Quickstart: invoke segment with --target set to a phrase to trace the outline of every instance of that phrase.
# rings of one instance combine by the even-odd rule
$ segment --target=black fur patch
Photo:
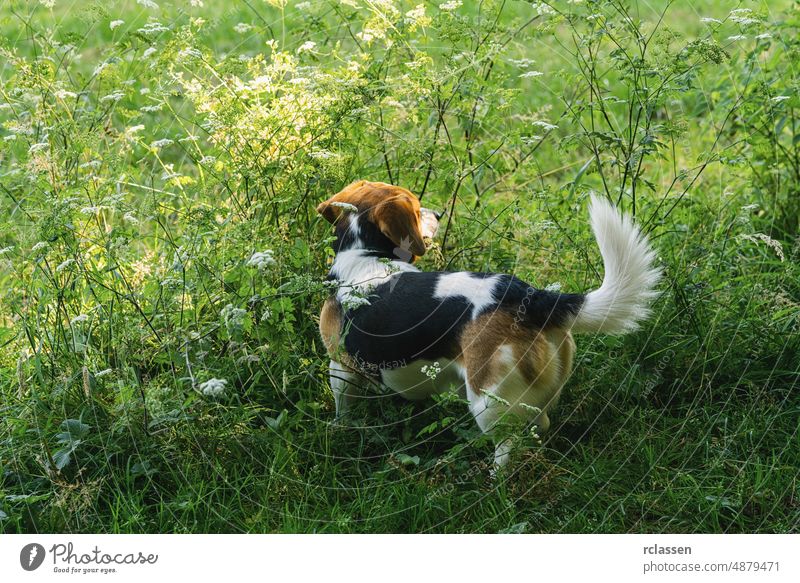
[[[393,276],[391,280],[376,287],[368,296],[370,304],[346,311],[343,318],[344,334],[344,345],[348,353],[364,371],[376,373],[382,369],[391,369],[405,366],[418,359],[433,360],[456,357],[459,352],[459,342],[464,326],[472,320],[473,304],[464,296],[453,296],[442,299],[434,297],[438,280],[445,272],[403,272]],[[500,275],[494,289],[495,302],[483,309],[482,314],[496,310],[509,311],[520,325],[534,329],[563,325],[570,316],[576,314],[583,302],[583,296],[579,294],[565,294],[535,289],[513,276]],[[490,277],[495,274],[475,273],[474,277]]]

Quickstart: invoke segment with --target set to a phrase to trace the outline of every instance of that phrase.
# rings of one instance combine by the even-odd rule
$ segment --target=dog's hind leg
[[[566,379],[565,367],[571,363],[562,361],[562,357],[570,354],[571,340],[564,343],[564,350],[555,340],[565,340],[559,335],[557,339],[547,332],[515,326],[507,315],[494,313],[480,318],[471,324],[473,334],[465,334],[462,340],[462,351],[467,371],[467,395],[472,413],[481,430],[495,439],[495,467],[501,467],[508,461],[511,445],[497,429],[501,421],[533,422],[541,433],[548,430],[550,425],[548,410],[556,400],[560,389]]]

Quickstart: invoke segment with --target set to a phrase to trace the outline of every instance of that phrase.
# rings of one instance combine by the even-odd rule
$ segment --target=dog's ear
[[[373,208],[371,219],[385,236],[391,240],[397,247],[394,253],[405,260],[410,258],[401,256],[404,255],[423,256],[426,250],[421,230],[418,203],[415,205],[416,200],[412,195],[403,193],[392,196],[387,200],[380,203]]]
[[[342,209],[338,207],[331,204],[332,199],[330,199],[321,203],[317,206],[316,211],[328,221],[329,223],[334,224],[338,218],[340,214]]]
[[[359,212],[359,206],[362,202],[363,192],[369,184],[366,181],[362,180],[350,184],[341,191],[327,200],[321,203],[317,206],[316,211],[330,223],[335,224],[343,212]]]

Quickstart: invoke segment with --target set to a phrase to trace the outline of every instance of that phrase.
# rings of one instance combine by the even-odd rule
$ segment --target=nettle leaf
[[[276,418],[268,417],[265,420],[268,426],[272,429],[277,431],[282,425],[288,414],[287,410],[284,409]]]
[[[58,433],[56,437],[59,442],[64,443],[69,443],[80,442],[89,432],[90,426],[75,419],[67,419],[61,423],[60,427],[62,432]]]
[[[57,450],[53,455],[53,460],[57,469],[61,470],[67,466],[71,461],[71,455],[73,451],[73,447]]]
[[[418,466],[420,462],[419,456],[410,456],[406,454],[402,453],[397,453],[399,454],[395,454],[395,458],[404,466]]]

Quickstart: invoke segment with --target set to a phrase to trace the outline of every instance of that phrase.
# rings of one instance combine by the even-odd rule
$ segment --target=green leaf
[[[420,460],[419,456],[410,456],[406,454],[402,453],[397,453],[399,454],[395,454],[395,457],[402,465],[407,466],[413,465],[418,467]]]

